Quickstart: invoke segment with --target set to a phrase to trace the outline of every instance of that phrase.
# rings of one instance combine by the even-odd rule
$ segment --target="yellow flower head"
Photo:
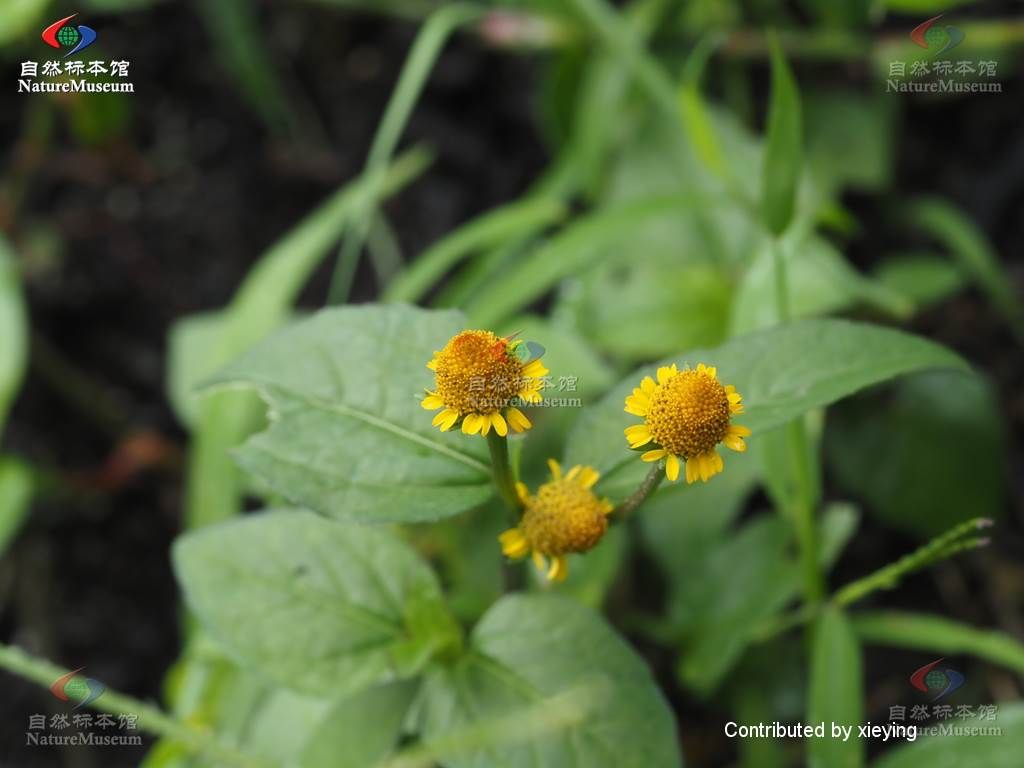
[[[733,385],[724,386],[718,381],[716,368],[699,364],[695,370],[687,368],[679,372],[674,364],[657,369],[657,383],[648,375],[625,401],[625,412],[644,418],[644,423],[626,428],[625,433],[631,449],[652,445],[642,456],[643,461],[653,462],[664,458],[668,480],[675,481],[679,474],[681,460],[686,462],[686,482],[705,481],[723,470],[723,461],[716,448],[720,442],[735,451],[746,451],[743,438],[751,434],[748,428],[731,423],[731,415],[743,413],[742,398]]]
[[[599,478],[599,473],[590,467],[577,465],[563,475],[560,465],[553,459],[548,461],[553,480],[540,486],[535,496],[530,496],[524,483],[517,484],[517,489],[525,510],[518,526],[503,532],[499,538],[504,555],[517,559],[532,553],[534,564],[550,581],[562,581],[567,575],[566,554],[588,551],[598,544],[607,529],[607,515],[614,509],[608,500],[598,498],[591,489]]]
[[[539,359],[523,363],[518,352],[521,343],[509,337],[502,338],[489,331],[467,330],[453,336],[426,366],[435,372],[436,387],[422,401],[422,407],[428,410],[442,409],[433,420],[433,425],[446,432],[460,421],[463,433],[487,435],[492,427],[501,436],[507,435],[510,426],[516,433],[528,429],[533,425],[514,403],[539,401],[543,378],[549,372]]]

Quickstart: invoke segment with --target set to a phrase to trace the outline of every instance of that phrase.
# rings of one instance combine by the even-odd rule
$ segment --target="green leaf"
[[[796,594],[799,581],[798,565],[788,552],[791,535],[789,525],[777,518],[762,516],[733,533],[715,549],[706,562],[704,571],[686,583],[677,583],[675,600],[684,602],[691,626],[683,643],[679,674],[687,685],[702,695],[710,694],[741,656],[758,625],[784,607]]]
[[[913,308],[908,300],[888,287],[865,276],[853,269],[839,251],[825,239],[806,231],[787,233],[778,244],[786,273],[790,316],[800,318],[837,312],[862,304],[898,318],[908,317]],[[778,324],[778,313],[775,298],[775,258],[770,244],[764,244],[743,277],[732,305],[733,311],[732,328],[734,335]]]
[[[828,569],[837,561],[846,545],[855,534],[860,521],[860,512],[855,505],[844,502],[833,502],[825,506],[821,516],[819,539],[819,561],[823,569]]]
[[[981,230],[963,212],[947,201],[936,198],[924,198],[916,201],[907,208],[906,217],[909,224],[931,235],[949,249],[951,257],[957,262],[964,272],[974,280],[1008,321],[1020,338],[1024,339],[1024,302],[1014,287],[1014,283],[1005,272],[996,253]]]
[[[708,205],[708,201],[692,196],[674,196],[642,199],[592,213],[573,223],[527,256],[519,260],[493,284],[479,291],[469,302],[466,311],[475,324],[483,326],[497,325],[545,294],[564,278],[595,267],[603,260],[625,260],[637,229],[659,219],[663,220],[694,208]]]
[[[808,740],[808,765],[812,768],[857,768],[864,765],[864,743],[858,736],[858,727],[864,723],[863,695],[863,679],[861,650],[846,615],[839,608],[827,607],[813,625],[813,644],[811,654],[811,675],[807,723],[813,725],[825,723],[825,738],[812,738]],[[851,728],[849,738],[833,737],[832,725]]]
[[[458,629],[452,624],[434,574],[409,547],[382,528],[344,526],[304,511],[269,511],[200,529],[181,537],[174,546],[174,565],[188,604],[211,634],[231,655],[267,677],[297,691],[320,695],[342,696],[387,681],[407,678],[419,672],[431,657],[458,642]]]
[[[913,743],[900,746],[885,754],[872,764],[872,768],[961,768],[965,766],[982,766],[986,768],[1019,768],[1024,750],[1024,703],[1000,704],[996,721],[990,722],[980,722],[976,719],[947,721],[943,724],[951,728],[997,728],[998,732],[968,737],[970,733],[927,736],[921,738]]]
[[[565,215],[565,206],[560,201],[546,197],[531,197],[491,210],[464,224],[420,254],[405,270],[394,278],[383,294],[383,300],[390,302],[415,302],[421,299],[428,289],[460,262],[475,252],[498,247],[510,238],[533,236]]]
[[[432,414],[422,409],[419,402],[433,379],[425,363],[465,324],[459,312],[421,310],[409,306],[363,306],[324,310],[271,336],[213,379],[216,384],[247,384],[257,388],[270,407],[271,427],[247,441],[236,453],[239,464],[286,498],[327,516],[364,522],[434,520],[467,510],[491,498],[492,490],[485,440],[455,431],[443,433],[431,425]]]
[[[239,287],[222,316],[222,326],[215,343],[212,339],[204,339],[204,360],[192,370],[214,370],[232,360],[286,320],[295,297],[309,276],[339,237],[357,206],[371,191],[383,198],[402,187],[423,170],[427,161],[423,152],[411,151],[400,158],[381,176],[369,174],[342,188],[266,251]],[[228,453],[248,435],[253,421],[253,403],[251,397],[230,392],[218,392],[204,399],[196,414],[189,454],[186,511],[187,525],[193,527],[224,519],[236,513],[239,507],[240,479]]]
[[[952,352],[928,340],[883,327],[831,319],[801,321],[738,337],[715,349],[692,351],[685,356],[665,360],[661,364],[695,365],[700,362],[717,366],[721,382],[735,385],[744,398],[746,412],[735,420],[758,433],[788,422],[811,409],[827,405],[868,386],[912,372],[932,368],[967,368],[966,363]],[[631,473],[644,473],[639,458],[629,450],[622,431],[638,419],[623,411],[624,397],[647,375],[655,373],[656,364],[632,373],[597,404],[581,415],[568,440],[566,464],[588,464],[607,475],[629,464]],[[726,458],[726,473],[734,456]]]
[[[802,164],[802,134],[800,98],[796,83],[787,63],[777,38],[773,35],[771,39],[771,99],[768,112],[766,141],[762,179],[762,214],[768,230],[775,235],[781,234],[789,225],[793,217]]]
[[[974,3],[977,0],[884,0],[883,4],[888,10],[899,13],[915,15],[940,12],[960,6]]]
[[[454,755],[443,763],[450,768],[481,768],[498,765],[508,768],[669,768],[682,765],[674,717],[642,659],[594,612],[569,599],[553,595],[517,595],[504,597],[488,612],[473,632],[471,651],[452,667],[434,669],[427,679],[423,707],[424,738],[427,743],[451,731],[505,716],[546,700],[582,693],[571,700],[584,709],[570,714],[562,728],[541,733],[509,733],[507,742]]]
[[[895,528],[928,538],[975,516],[998,518],[1004,514],[1006,483],[1003,416],[994,393],[982,378],[954,371],[937,371],[911,377],[885,392],[857,398],[835,409],[830,416],[825,442],[825,456],[839,486],[850,495],[865,500],[866,512]]]
[[[933,651],[946,655],[969,654],[1024,674],[1024,644],[1019,640],[1002,632],[980,629],[940,616],[901,611],[872,611],[854,614],[852,618],[854,630],[864,642],[896,647]]]
[[[370,689],[335,703],[325,718],[311,735],[298,761],[299,768],[364,768],[377,765],[393,751],[399,741],[402,725],[417,689],[414,683],[398,682]]]
[[[732,284],[722,269],[704,264],[666,265],[649,258],[643,261],[598,271],[583,282],[583,292],[577,304],[578,321],[584,333],[602,350],[622,360],[635,362],[663,356],[677,350],[718,343],[726,337],[732,293]]]
[[[31,469],[19,460],[5,456],[0,458],[0,555],[2,555],[18,532],[29,514],[34,485]]]
[[[920,309],[939,303],[962,289],[966,282],[963,273],[955,264],[944,258],[925,253],[893,256],[884,260],[876,267],[874,274],[876,280],[907,297]]]
[[[0,233],[0,430],[2,430],[9,409],[21,385],[27,365],[28,329],[28,317],[17,268],[15,255],[4,238]]]

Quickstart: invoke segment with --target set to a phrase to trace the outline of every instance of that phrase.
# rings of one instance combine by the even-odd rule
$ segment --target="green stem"
[[[268,768],[273,765],[222,742],[211,732],[188,725],[172,717],[156,707],[121,693],[107,689],[96,699],[87,705],[93,709],[115,715],[128,714],[137,716],[138,727],[146,732],[178,742],[196,755],[205,755],[221,763],[242,768]],[[26,679],[46,687],[50,686],[59,678],[68,674],[70,670],[31,655],[17,647],[0,644],[0,667]]]
[[[517,512],[522,506],[520,502],[510,464],[507,438],[499,435],[493,430],[488,433],[486,437],[490,454],[495,485],[500,496],[509,508]]]
[[[406,124],[432,68],[449,37],[460,27],[481,18],[486,10],[463,2],[442,6],[429,17],[421,29],[407,58],[396,87],[384,113],[367,157],[366,170],[370,173],[387,165],[394,152]],[[371,192],[366,197],[343,241],[330,285],[328,303],[339,304],[347,300],[354,277],[359,256],[369,234],[373,221],[372,208],[376,196]]]
[[[844,606],[862,599],[869,594],[880,589],[891,589],[905,576],[940,560],[948,558],[965,551],[987,545],[990,541],[984,537],[976,537],[964,538],[967,534],[989,527],[993,522],[984,518],[975,518],[960,525],[899,560],[847,585],[839,590],[831,599],[836,605]]]
[[[641,506],[644,502],[657,488],[665,477],[665,472],[662,462],[656,462],[636,490],[613,510],[611,514],[611,520],[620,522],[626,519]]]
[[[913,552],[886,566],[841,588],[831,598],[828,603],[842,608],[862,600],[877,590],[894,588],[902,578],[934,563],[954,556],[963,552],[986,546],[989,542],[988,537],[976,537],[967,535],[991,526],[993,521],[985,518],[975,518],[957,526]],[[819,603],[807,603],[787,614],[773,617],[764,622],[753,634],[754,641],[765,641],[791,628],[807,623],[819,615],[825,604]]]
[[[796,419],[785,426],[791,465],[794,473],[796,496],[792,516],[799,548],[804,587],[805,599],[813,604],[821,601],[825,593],[825,586],[818,555],[819,546],[817,522],[815,518],[815,497],[810,465],[810,451],[805,425],[801,419]]]

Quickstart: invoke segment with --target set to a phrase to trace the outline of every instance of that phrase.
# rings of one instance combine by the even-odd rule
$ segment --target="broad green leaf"
[[[802,165],[802,123],[800,98],[797,86],[777,39],[774,35],[771,40],[771,98],[768,115],[766,140],[762,178],[762,214],[768,230],[775,235],[781,234],[789,225],[792,220]]]
[[[967,765],[988,768],[1019,768],[1024,750],[1024,704],[1012,702],[1000,704],[996,720],[981,722],[975,719],[944,721],[951,733],[925,736],[912,743],[896,747],[872,763],[872,768],[962,768]],[[999,729],[984,731],[979,733],[977,729]]]
[[[829,241],[805,231],[788,233],[778,244],[786,273],[790,314],[794,319],[841,311],[862,304],[898,318],[908,317],[914,307],[902,295],[856,271]],[[734,334],[743,333],[777,324],[779,318],[775,298],[775,257],[771,244],[764,244],[743,278],[733,302],[732,330]]]
[[[2,430],[9,409],[20,388],[26,370],[28,354],[28,318],[14,254],[0,233],[0,430]]]
[[[965,286],[965,277],[956,264],[947,259],[930,254],[920,253],[893,256],[882,261],[873,272],[876,280],[910,299],[919,310],[940,302],[953,295]]]
[[[954,621],[942,616],[900,611],[873,611],[852,614],[853,629],[864,642],[896,647],[932,651],[946,655],[969,654],[1024,674],[1024,644],[1020,640],[1002,632],[977,628]]]
[[[508,742],[463,752],[443,762],[449,768],[482,768],[499,765],[508,768],[669,768],[682,765],[674,717],[642,659],[594,612],[570,599],[553,595],[517,595],[504,597],[488,612],[473,632],[471,651],[453,666],[433,669],[426,681],[422,718],[426,743],[447,733],[509,715],[545,701],[569,696],[579,711],[569,712],[562,726],[534,734],[509,732]]]
[[[4,553],[11,542],[17,534],[28,515],[34,487],[31,469],[21,461],[7,456],[0,456],[0,556]]]
[[[864,388],[915,371],[937,368],[967,369],[966,363],[952,352],[928,340],[883,327],[831,319],[800,321],[736,338],[715,349],[694,351],[661,363],[716,365],[721,382],[735,385],[744,398],[745,413],[735,419],[757,434],[787,422],[812,409],[827,405]],[[566,462],[570,464],[589,464],[607,475],[628,465],[631,479],[645,472],[637,455],[629,450],[622,431],[638,419],[623,411],[624,397],[647,375],[655,373],[656,364],[632,373],[598,403],[583,413],[569,437]],[[725,472],[735,456],[725,457]]]
[[[972,517],[1003,517],[1006,488],[1006,470],[1002,413],[992,390],[982,378],[955,371],[936,371],[899,381],[892,390],[853,399],[831,412],[825,442],[825,455],[837,483],[851,496],[865,500],[865,511],[893,527],[928,538]]]
[[[1000,263],[999,256],[994,250],[981,230],[963,212],[947,201],[936,198],[922,198],[909,205],[906,215],[909,224],[931,235],[948,248],[951,256],[967,275],[971,277],[988,296],[996,308],[1000,310],[1018,336],[1024,340],[1024,302]]]
[[[788,551],[791,534],[790,527],[781,519],[763,516],[741,528],[720,544],[706,561],[704,570],[690,581],[676,584],[674,601],[683,601],[690,624],[683,641],[679,672],[684,683],[703,696],[711,693],[739,658],[760,623],[782,609],[796,595],[799,574],[797,564]]]
[[[264,253],[239,287],[222,316],[222,326],[215,343],[210,339],[205,340],[204,347],[209,356],[202,365],[202,370],[213,370],[231,361],[286,320],[295,297],[311,273],[340,236],[357,205],[371,190],[383,198],[402,187],[423,170],[427,159],[422,152],[412,151],[400,158],[383,174],[365,176],[339,190]],[[199,404],[189,450],[186,497],[187,526],[193,527],[224,519],[236,513],[239,507],[240,479],[228,453],[247,436],[253,421],[253,405],[250,396],[229,392],[218,392],[207,397]]]
[[[599,610],[617,577],[628,550],[628,538],[623,526],[612,526],[605,534],[598,547],[582,555],[569,555],[569,573],[565,581],[554,585],[548,583],[545,576],[531,565],[527,568],[532,587],[538,590],[547,590],[572,597],[582,604]]]
[[[458,631],[447,614],[439,586],[432,572],[408,546],[383,529],[359,526],[343,526],[302,510],[266,512],[199,529],[180,538],[173,547],[175,568],[189,607],[218,642],[235,658],[269,678],[297,691],[324,696],[342,696],[380,683],[414,676],[436,653],[458,642]]]
[[[236,453],[239,464],[284,497],[327,516],[363,522],[435,520],[460,513],[487,500],[492,492],[485,439],[455,431],[443,433],[431,425],[432,414],[422,409],[419,400],[434,380],[425,363],[465,324],[459,312],[423,310],[401,305],[365,306],[324,310],[273,335],[216,376],[212,383],[254,386],[270,406],[271,428],[250,438]]]
[[[377,765],[394,750],[399,741],[402,725],[417,689],[413,682],[396,682],[370,689],[336,702],[309,737],[298,761],[298,768],[364,768]]]
[[[813,725],[825,723],[825,738],[812,738],[808,740],[808,765],[812,768],[858,768],[864,765],[864,743],[858,736],[858,727],[864,723],[863,680],[861,650],[846,615],[838,608],[828,606],[814,624],[811,658],[811,677],[808,707],[807,723]],[[852,729],[848,738],[832,738],[832,724]]]
[[[732,289],[730,282],[723,270],[706,264],[679,265],[674,254],[675,264],[669,265],[650,259],[598,271],[583,281],[582,295],[576,303],[578,322],[583,332],[602,350],[621,360],[635,362],[663,356],[677,350],[719,343],[726,337]]]

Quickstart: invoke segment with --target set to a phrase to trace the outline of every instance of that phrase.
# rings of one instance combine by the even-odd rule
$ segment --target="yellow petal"
[[[495,411],[490,418],[491,423],[498,435],[503,437],[508,435],[508,426],[506,421],[499,411]]]
[[[520,433],[530,428],[532,424],[526,416],[518,409],[514,407],[509,407],[506,413],[508,422],[512,429],[518,433]]]
[[[698,479],[700,474],[698,457],[693,456],[686,460],[686,483],[691,484]]]
[[[745,452],[747,448],[746,444],[741,437],[730,432],[723,438],[722,443],[732,450],[739,452]]]
[[[492,422],[489,414],[482,414],[479,416],[480,420],[480,434],[485,437],[486,437],[490,430],[492,425]]]
[[[606,498],[601,500],[601,510],[603,514],[608,515],[614,511],[614,506],[609,499]]]
[[[436,410],[444,405],[443,399],[435,393],[428,393],[426,397],[421,402],[421,407],[427,410]]]
[[[448,431],[457,421],[460,415],[458,411],[454,409],[448,408],[435,415],[432,424],[437,427],[443,432]]]
[[[626,428],[625,434],[631,448],[638,448],[653,440],[653,436],[646,424],[640,424]]]
[[[649,411],[650,403],[649,399],[645,396],[629,395],[625,401],[625,411],[635,416],[645,417]]]
[[[650,376],[646,376],[641,382],[640,389],[649,396],[657,390],[658,386]]]
[[[641,455],[641,459],[646,462],[652,462],[657,461],[666,456],[668,452],[664,449],[655,449],[646,452]]]
[[[477,414],[469,414],[464,418],[461,429],[464,434],[475,434],[480,431],[482,424],[482,417]]]
[[[736,435],[740,437],[748,437],[752,434],[750,429],[744,426],[736,424],[732,424],[729,428],[729,432]]]
[[[593,468],[588,466],[582,468],[579,477],[579,483],[585,488],[591,488],[597,483],[600,478],[600,473]]]
[[[673,366],[663,366],[658,368],[657,373],[657,379],[659,384],[664,385],[677,373],[676,366],[672,365]]]
[[[570,481],[575,479],[582,469],[581,465],[575,465],[565,474],[565,479]]]
[[[529,544],[526,538],[518,528],[512,528],[500,534],[499,539],[502,549],[503,554],[511,558],[517,559],[526,555],[529,551]]]
[[[528,488],[524,482],[516,482],[515,486],[518,498],[525,507],[529,502],[529,493]]]
[[[680,461],[676,455],[668,454],[666,461],[666,475],[669,480],[674,482],[678,478],[680,467]]]
[[[529,403],[538,402],[543,398],[537,389],[525,389],[517,393],[518,397],[525,402]]]
[[[521,369],[521,373],[523,377],[540,378],[547,375],[550,371],[546,368],[540,359],[538,359],[531,362]]]
[[[552,458],[548,458],[547,464],[551,473],[552,479],[556,481],[562,479],[562,470],[558,461]]]
[[[533,564],[539,572],[544,573],[547,569],[547,563],[543,555],[534,549],[532,556]]]
[[[432,359],[431,361],[426,364],[426,366],[428,369],[436,371],[437,365],[437,361],[436,359]]]
[[[557,556],[552,558],[551,565],[547,572],[547,578],[553,582],[559,582],[564,581],[568,572],[566,556]]]

